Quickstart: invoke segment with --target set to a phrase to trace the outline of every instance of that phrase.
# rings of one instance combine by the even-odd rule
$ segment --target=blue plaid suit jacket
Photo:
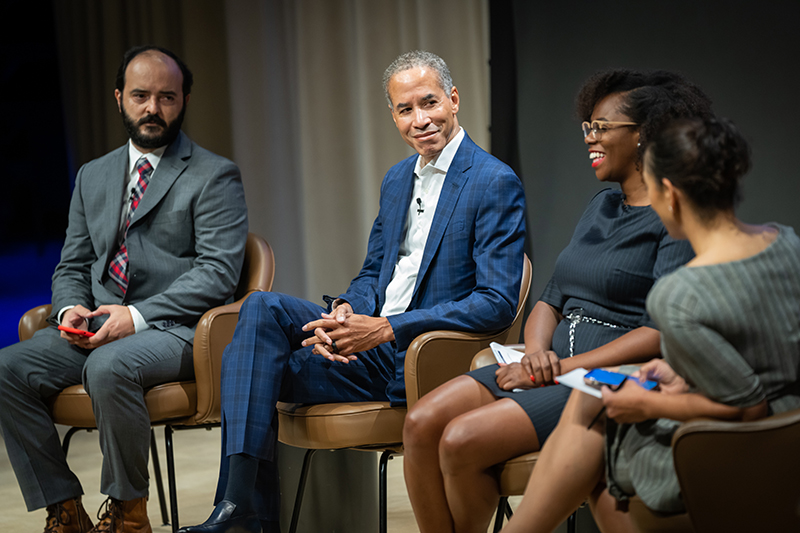
[[[411,302],[404,313],[388,317],[395,336],[395,378],[387,390],[393,402],[405,399],[403,375],[405,350],[416,336],[426,331],[441,329],[486,332],[500,330],[510,325],[515,315],[523,263],[526,209],[523,186],[511,168],[484,151],[465,135],[446,176],[426,245]],[[366,258],[359,274],[340,297],[350,303],[356,313],[378,317],[384,303],[385,291],[397,260],[413,189],[413,173],[417,156],[414,155],[392,167],[387,173],[381,186],[380,209],[371,231]]]

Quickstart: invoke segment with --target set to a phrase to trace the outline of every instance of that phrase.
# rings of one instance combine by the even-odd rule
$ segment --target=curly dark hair
[[[675,120],[657,133],[648,146],[645,158],[645,164],[649,172],[655,176],[657,185],[661,187],[661,178],[668,178],[675,187],[685,194],[703,219],[710,219],[719,212],[733,210],[741,198],[739,185],[742,177],[748,172],[751,166],[750,146],[731,120],[721,118]]]
[[[154,45],[142,45],[133,47],[126,51],[118,70],[115,82],[115,86],[120,92],[124,92],[125,79],[125,75],[127,67],[133,59],[144,52],[153,51],[161,52],[174,60],[181,71],[183,77],[182,84],[182,90],[184,98],[190,94],[193,81],[193,75],[186,64],[173,52],[165,48]]]
[[[641,71],[622,69],[616,69],[596,73],[585,83],[576,98],[576,115],[580,121],[590,121],[594,109],[598,102],[610,95],[624,93],[624,104],[619,110],[639,125],[639,141],[638,156],[641,160],[648,143],[659,130],[666,124],[677,118],[686,117],[708,118],[713,116],[710,98],[698,87],[679,74],[665,70]]]

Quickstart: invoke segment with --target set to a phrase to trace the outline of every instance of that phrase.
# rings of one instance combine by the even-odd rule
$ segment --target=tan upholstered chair
[[[274,276],[274,257],[270,245],[262,238],[250,232],[247,239],[244,264],[239,284],[235,292],[233,303],[211,309],[202,316],[196,328],[193,346],[195,381],[165,383],[148,389],[144,395],[152,425],[165,425],[165,432],[172,527],[177,532],[178,518],[172,435],[173,428],[212,427],[220,424],[220,376],[222,352],[232,338],[242,301],[253,291],[270,291]],[[68,387],[49,401],[54,423],[72,426],[64,440],[64,451],[68,449],[70,439],[76,430],[96,428],[91,402],[82,385]],[[48,326],[46,320],[51,310],[51,305],[43,305],[26,312],[19,322],[19,337],[21,341],[29,338],[38,330]],[[153,462],[163,519],[167,523],[166,510],[157,454],[153,446]],[[155,447],[155,439],[151,433],[151,442]]]
[[[764,531],[800,531],[800,461],[797,454],[800,449],[800,409],[752,422],[733,422],[699,419],[682,424],[672,439],[673,456],[683,498],[687,508],[687,514],[663,518],[646,508],[640,501],[632,500],[630,511],[640,530],[646,533],[668,531],[693,531],[707,533],[722,531],[729,533]]]
[[[304,405],[278,402],[279,442],[307,450],[302,470],[290,528],[291,533],[296,531],[308,469],[314,452],[321,449],[355,449],[382,452],[379,467],[379,532],[386,533],[386,468],[389,457],[402,453],[402,431],[407,407],[393,407],[387,402],[366,402]],[[468,371],[473,355],[493,342],[503,342],[519,339],[526,300],[529,292],[532,273],[531,261],[525,256],[519,300],[515,320],[509,328],[499,333],[483,334],[449,331],[431,331],[414,338],[406,353],[405,364],[405,381],[408,408],[412,407],[421,396],[445,382]]]

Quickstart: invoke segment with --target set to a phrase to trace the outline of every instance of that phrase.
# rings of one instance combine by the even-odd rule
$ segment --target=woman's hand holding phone
[[[641,366],[639,371],[632,375],[638,378],[657,381],[659,385],[659,390],[665,394],[681,394],[689,392],[689,387],[685,380],[674,371],[667,362],[662,359],[654,359]]]

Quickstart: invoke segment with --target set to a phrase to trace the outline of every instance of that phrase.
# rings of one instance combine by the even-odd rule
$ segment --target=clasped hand
[[[504,390],[527,389],[553,384],[556,377],[562,374],[560,360],[555,352],[551,350],[541,350],[523,356],[520,363],[502,364],[496,372],[496,380],[499,387]]]
[[[92,338],[61,331],[60,336],[71,344],[86,349],[93,349],[135,333],[135,328],[130,311],[126,306],[116,305],[102,305],[94,311],[90,311],[81,305],[77,305],[63,313],[61,325],[83,330],[87,330],[89,318],[105,315],[109,315],[109,317]]]
[[[355,353],[373,348],[383,343],[394,340],[394,334],[387,318],[383,317],[372,317],[354,313],[349,303],[343,302],[329,313],[321,313],[321,319],[310,322],[302,327],[303,331],[313,332],[314,335],[301,342],[303,346],[313,346],[313,353],[320,355],[330,360],[345,363],[356,360]]]

